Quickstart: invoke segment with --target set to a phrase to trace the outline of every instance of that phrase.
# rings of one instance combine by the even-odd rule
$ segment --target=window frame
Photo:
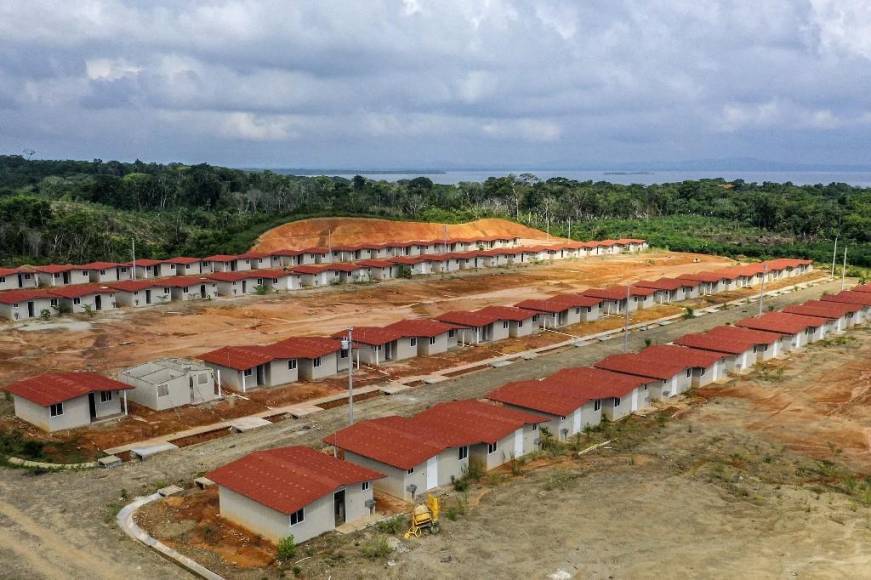
[[[49,406],[49,412],[51,418],[63,416],[64,414],[64,402],[59,402]]]
[[[303,507],[289,515],[290,527],[292,527],[301,524],[305,521],[305,507]]]

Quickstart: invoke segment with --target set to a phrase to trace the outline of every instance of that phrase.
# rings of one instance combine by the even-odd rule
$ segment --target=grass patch
[[[371,538],[362,545],[361,552],[363,556],[369,559],[382,559],[387,557],[392,551],[385,535],[380,534]]]

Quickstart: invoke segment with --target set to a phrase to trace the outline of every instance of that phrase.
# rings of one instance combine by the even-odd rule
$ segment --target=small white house
[[[130,400],[158,411],[190,404],[194,405],[222,398],[221,388],[214,371],[200,361],[176,358],[164,358],[123,370],[119,375],[120,380],[134,387],[129,393]]]
[[[170,288],[166,286],[159,280],[128,280],[120,282],[107,283],[107,287],[115,291],[115,301],[117,306],[135,307],[139,307],[163,304],[170,302],[172,297]]]
[[[218,485],[220,516],[276,543],[291,535],[297,544],[333,530],[347,522],[358,522],[374,515],[375,504],[373,484],[384,477],[381,473],[333,457],[307,447],[295,446],[255,452],[208,473],[207,477]]]
[[[42,317],[46,312],[50,317],[56,313],[59,302],[59,298],[42,289],[32,289],[30,290],[12,290],[0,293],[0,318],[12,321],[25,320]]]

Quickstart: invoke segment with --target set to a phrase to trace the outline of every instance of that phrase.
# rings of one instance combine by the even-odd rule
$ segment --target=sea
[[[356,170],[324,170],[274,169],[273,171],[284,174],[315,176],[322,175],[350,178],[357,174],[373,180],[397,181],[425,177],[438,184],[456,184],[462,182],[483,182],[489,177],[497,177],[515,174],[530,173],[543,180],[559,177],[580,181],[604,181],[623,184],[638,184],[645,185],[714,178],[722,178],[728,181],[741,180],[758,183],[767,182],[783,183],[788,182],[799,185],[842,183],[860,187],[871,187],[871,172],[775,171],[651,171],[537,170],[507,170],[409,171],[391,171],[387,172]]]

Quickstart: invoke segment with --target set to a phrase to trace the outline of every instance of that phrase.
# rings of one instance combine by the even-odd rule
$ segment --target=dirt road
[[[315,443],[345,422],[345,409],[337,408],[320,413],[308,420],[290,420],[253,432],[224,438],[185,448],[141,464],[129,464],[114,470],[34,475],[24,470],[0,470],[0,499],[16,511],[3,511],[3,530],[21,540],[19,545],[39,552],[48,562],[65,562],[66,556],[51,540],[55,534],[78,548],[90,550],[104,560],[123,568],[129,578],[175,577],[180,572],[145,548],[131,542],[117,530],[109,517],[119,504],[123,489],[131,496],[149,492],[170,482],[178,481],[188,484],[193,477],[256,449],[282,445]],[[510,380],[540,377],[565,367],[588,364],[622,349],[619,341],[609,341],[546,356],[420,388],[396,396],[369,400],[355,408],[359,419],[394,413],[412,413],[440,400],[481,396],[491,389]],[[735,308],[633,335],[630,345],[633,350],[643,348],[645,337],[659,344],[688,332],[696,332],[748,316],[747,308]],[[831,283],[769,299],[768,304],[779,307],[818,297],[822,292],[836,290],[840,283]],[[0,558],[12,577],[50,577],[28,567],[6,547]],[[60,569],[70,571],[70,577],[80,577],[74,561]],[[623,492],[619,499],[634,502],[631,495]],[[627,512],[619,502],[614,504],[615,512]],[[658,545],[669,544],[667,536],[658,538]]]

